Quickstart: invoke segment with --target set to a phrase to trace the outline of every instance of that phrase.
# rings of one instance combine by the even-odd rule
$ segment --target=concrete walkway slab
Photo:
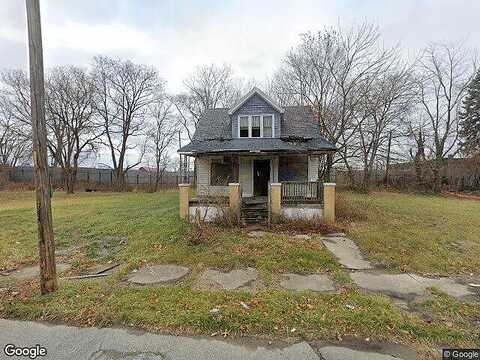
[[[131,283],[139,285],[150,285],[172,283],[176,282],[180,280],[188,274],[190,270],[186,267],[175,265],[155,265],[153,266],[147,266],[139,270],[131,275],[128,280]]]
[[[349,348],[337,346],[327,346],[319,349],[320,354],[324,360],[401,360],[401,358],[385,354],[381,354],[367,351],[354,350]]]
[[[222,272],[218,270],[208,269],[202,273],[197,283],[197,287],[201,289],[218,289],[233,290],[243,288],[253,288],[258,275],[257,269],[252,268],[243,269],[233,270],[229,272]]]
[[[414,274],[379,274],[364,272],[355,272],[350,275],[355,284],[361,288],[371,291],[381,292],[381,293],[403,299],[411,300],[424,294],[428,288],[435,287],[453,297],[458,298],[475,295],[473,291],[469,289],[467,285],[459,284],[452,279],[446,278],[434,279],[422,277]]]
[[[373,269],[373,265],[368,261],[364,259],[359,249],[355,243],[351,240],[344,237],[324,237],[322,239],[323,243],[328,250],[336,257],[341,265],[348,269],[356,270],[360,270]]]
[[[18,270],[16,270],[7,275],[9,277],[18,280],[27,280],[39,277],[40,273],[40,270],[38,265],[34,266],[30,266],[22,268]],[[70,264],[58,263],[56,265],[56,269],[57,273],[60,273],[69,269],[70,269]]]
[[[268,232],[255,230],[247,233],[247,236],[251,238],[261,238],[269,234]]]
[[[302,291],[303,290],[311,290],[317,292],[335,291],[334,283],[330,280],[328,276],[323,274],[300,275],[298,274],[288,273],[282,275],[285,279],[280,282],[280,285],[285,289]]]
[[[296,234],[298,235],[294,235],[293,238],[299,240],[311,240],[311,236],[307,234]]]

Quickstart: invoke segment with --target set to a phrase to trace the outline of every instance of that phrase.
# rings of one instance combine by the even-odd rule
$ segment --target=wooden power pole
[[[50,183],[47,159],[47,136],[45,120],[45,96],[43,66],[43,56],[39,0],[26,0],[29,48],[31,99],[31,114],[33,141],[33,159],[35,171],[35,180],[38,230],[40,273],[40,288],[43,295],[57,290],[57,285],[55,258],[55,248],[52,221]]]

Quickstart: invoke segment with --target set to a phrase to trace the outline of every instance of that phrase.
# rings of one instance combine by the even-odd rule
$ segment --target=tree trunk
[[[114,174],[114,180],[113,187],[115,191],[119,191],[120,192],[125,191],[125,173],[122,169],[118,168],[116,170],[115,168],[113,172]]]
[[[160,175],[160,170],[158,164],[156,170],[155,181],[154,192],[157,192],[158,191],[158,187],[160,178],[159,179]]]
[[[333,154],[329,153],[327,155],[327,159],[325,169],[325,173],[324,178],[325,182],[331,182],[331,174],[333,163]]]
[[[443,162],[443,159],[439,158],[434,159],[433,168],[432,170],[433,174],[433,191],[437,193],[441,192],[441,170]]]
[[[389,135],[388,145],[387,152],[386,164],[384,180],[384,186],[388,186],[389,184],[389,176],[390,160],[391,146],[392,136],[392,132],[390,132]]]

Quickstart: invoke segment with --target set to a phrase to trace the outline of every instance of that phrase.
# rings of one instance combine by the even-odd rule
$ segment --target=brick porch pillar
[[[230,210],[234,213],[238,220],[240,217],[240,204],[241,200],[240,185],[239,183],[230,183],[228,184],[229,188],[229,204]]]
[[[274,219],[279,216],[280,216],[281,210],[281,183],[272,183],[270,184],[271,190],[270,196],[271,208],[271,214],[273,219]]]
[[[324,218],[327,223],[334,223],[335,221],[335,188],[336,184],[334,183],[324,183],[324,190],[323,188],[324,194],[323,198],[324,202],[324,210],[323,208],[324,215],[323,213]]]
[[[188,220],[189,212],[189,194],[190,184],[180,184],[178,185],[179,189],[179,214],[181,218],[186,219]]]

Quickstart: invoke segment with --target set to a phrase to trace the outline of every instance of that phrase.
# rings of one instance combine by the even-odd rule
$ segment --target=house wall
[[[318,181],[319,175],[319,157],[317,156],[309,156],[308,159],[308,180],[311,181]]]
[[[288,219],[292,219],[313,220],[322,218],[323,214],[323,210],[321,205],[312,206],[307,204],[300,204],[297,206],[282,206],[280,212],[281,216]]]
[[[274,114],[274,137],[279,139],[281,132],[280,133],[281,119],[281,114],[259,96],[255,93],[251,98],[244,103],[231,117],[232,129],[232,138],[238,138],[238,115],[243,115]]]
[[[222,216],[226,213],[227,209],[223,207],[216,205],[204,206],[200,206],[189,206],[189,221],[194,221],[198,217],[201,221],[210,222],[214,221],[217,218]]]
[[[197,171],[197,196],[228,196],[228,186],[210,186],[211,173],[211,157],[198,157],[196,161]]]
[[[253,196],[253,161],[256,159],[270,159],[270,182],[295,181],[318,181],[318,168],[319,160],[318,156],[297,155],[283,156],[274,155],[272,156],[239,156],[239,172],[238,180],[241,185],[242,193],[242,197],[249,197]],[[197,167],[197,196],[228,196],[228,186],[211,186],[211,162],[214,157],[198,157],[196,161]]]

